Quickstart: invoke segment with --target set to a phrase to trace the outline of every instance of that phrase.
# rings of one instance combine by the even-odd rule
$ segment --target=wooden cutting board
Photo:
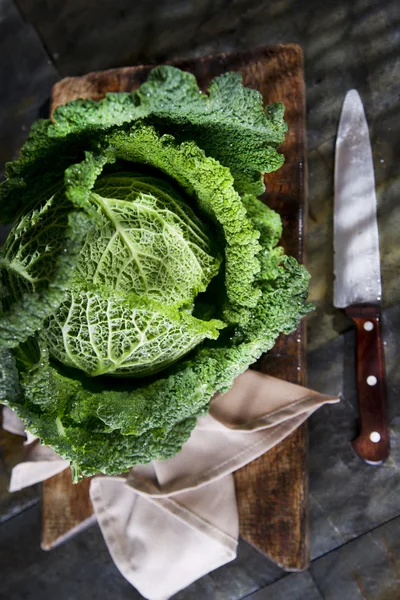
[[[305,103],[302,50],[298,45],[273,46],[242,53],[228,54],[173,63],[179,67],[194,73],[202,89],[206,90],[210,79],[227,71],[240,71],[243,75],[243,83],[260,91],[266,104],[281,100],[286,106],[285,118],[290,129],[281,148],[286,160],[282,168],[266,177],[267,193],[263,199],[280,213],[284,223],[283,244],[287,253],[303,261],[306,200]],[[235,473],[235,479],[239,510],[241,536],[287,570],[301,570],[307,568],[309,560],[308,523],[307,428],[303,425],[275,448]],[[72,486],[69,470],[46,481],[43,485],[43,518],[42,547],[49,550],[91,521],[93,511],[88,497],[89,479]],[[64,103],[79,98],[101,99],[107,92],[133,91],[145,80],[152,66],[137,66],[92,73],[83,76],[63,79],[54,86],[52,93],[51,110]],[[281,337],[273,350],[260,359],[258,366],[262,371],[294,383],[306,384],[305,350],[306,346],[306,331],[304,322],[294,334]]]

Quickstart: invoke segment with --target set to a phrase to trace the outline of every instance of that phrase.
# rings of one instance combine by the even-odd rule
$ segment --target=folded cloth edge
[[[278,408],[265,415],[249,421],[245,423],[236,423],[230,422],[218,416],[218,412],[214,410],[211,404],[209,413],[213,418],[229,429],[243,433],[251,433],[272,427],[291,419],[299,413],[293,414],[295,408],[304,403],[304,409],[300,413],[306,413],[311,408],[316,407],[310,414],[324,404],[334,404],[340,402],[340,397],[333,397],[321,394],[312,393],[300,398],[294,400],[286,406]]]
[[[311,407],[296,416],[279,423],[274,428],[263,428],[267,435],[263,435],[263,430],[252,432],[258,439],[253,443],[248,445],[238,453],[224,461],[215,465],[210,469],[202,474],[200,478],[188,476],[183,479],[175,479],[165,486],[159,486],[157,482],[144,477],[133,468],[129,473],[127,483],[140,495],[157,498],[170,497],[185,491],[194,490],[207,485],[212,481],[222,478],[227,474],[237,470],[263,454],[293,432],[298,427],[314,412],[328,400],[324,399],[317,402]],[[230,430],[233,435],[242,435],[241,431]],[[245,432],[246,438],[249,433]]]

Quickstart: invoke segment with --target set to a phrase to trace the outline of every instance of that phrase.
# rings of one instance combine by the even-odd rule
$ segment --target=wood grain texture
[[[189,61],[181,61],[175,65],[194,73],[202,89],[206,90],[210,79],[226,71],[240,71],[243,75],[243,83],[260,91],[266,104],[281,100],[286,106],[285,118],[289,126],[289,132],[281,149],[285,155],[285,164],[279,171],[266,176],[267,192],[263,199],[283,217],[284,232],[282,242],[287,252],[303,261],[304,220],[306,197],[305,104],[302,51],[298,45],[278,45],[244,53],[226,54]],[[300,570],[308,567],[309,561],[308,535],[307,428],[302,426],[274,449],[234,474],[238,499],[241,535],[286,570]],[[133,91],[145,80],[152,66],[138,66],[91,73],[81,77],[63,79],[53,87],[51,109],[77,98],[101,99],[106,92]],[[273,350],[261,359],[258,366],[262,371],[295,383],[305,384],[305,350],[306,346],[305,327],[303,323],[293,335],[281,337]],[[44,489],[44,502],[50,504],[54,486],[58,486],[57,475]],[[71,483],[63,476],[64,500],[69,505],[68,495],[73,493]],[[53,520],[52,531],[57,536],[56,524]],[[61,518],[64,530],[68,524]],[[52,513],[52,519],[57,519],[56,514]]]
[[[360,422],[360,433],[352,443],[354,450],[362,459],[371,464],[380,465],[389,455],[389,432],[387,419],[386,396],[386,381],[384,351],[381,327],[381,310],[379,306],[371,305],[354,305],[345,309],[346,315],[352,319],[357,329],[357,387]],[[372,433],[379,433],[380,439],[373,441],[370,437]],[[370,378],[375,378],[371,382]]]
[[[94,521],[93,510],[89,495],[90,478],[87,478],[75,485],[72,484],[71,472],[69,468],[59,474],[52,477],[43,482],[42,493],[42,533],[41,546],[43,550],[50,550],[81,530]]]

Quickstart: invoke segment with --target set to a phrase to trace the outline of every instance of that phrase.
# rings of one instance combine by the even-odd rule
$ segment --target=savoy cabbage
[[[166,66],[154,69],[145,83],[134,93],[109,94],[99,102],[79,100],[58,108],[50,120],[36,122],[18,160],[7,165],[7,179],[0,188],[0,215],[3,223],[14,223],[0,255],[1,283],[0,342],[1,362],[0,400],[12,407],[25,422],[27,429],[70,461],[75,480],[98,472],[116,474],[136,464],[174,456],[188,437],[199,415],[204,413],[213,394],[228,390],[235,378],[272,346],[280,332],[291,333],[309,308],[306,302],[309,273],[277,245],[282,232],[280,217],[254,196],[263,192],[263,173],[278,169],[284,159],[277,151],[287,129],[279,102],[264,109],[260,93],[242,86],[239,74],[228,73],[212,80],[208,94],[200,93],[194,75]]]

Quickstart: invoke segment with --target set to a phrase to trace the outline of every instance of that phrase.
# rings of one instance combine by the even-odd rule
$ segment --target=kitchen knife
[[[368,127],[361,98],[356,90],[351,90],[347,93],[342,109],[336,143],[335,166],[334,245],[334,268],[335,272],[334,291],[334,306],[345,309],[346,314],[354,321],[357,329],[357,382],[360,419],[360,433],[352,443],[357,454],[368,463],[379,464],[389,455],[389,436],[386,412],[386,402],[384,352],[381,329],[381,282],[378,225],[373,162]]]

